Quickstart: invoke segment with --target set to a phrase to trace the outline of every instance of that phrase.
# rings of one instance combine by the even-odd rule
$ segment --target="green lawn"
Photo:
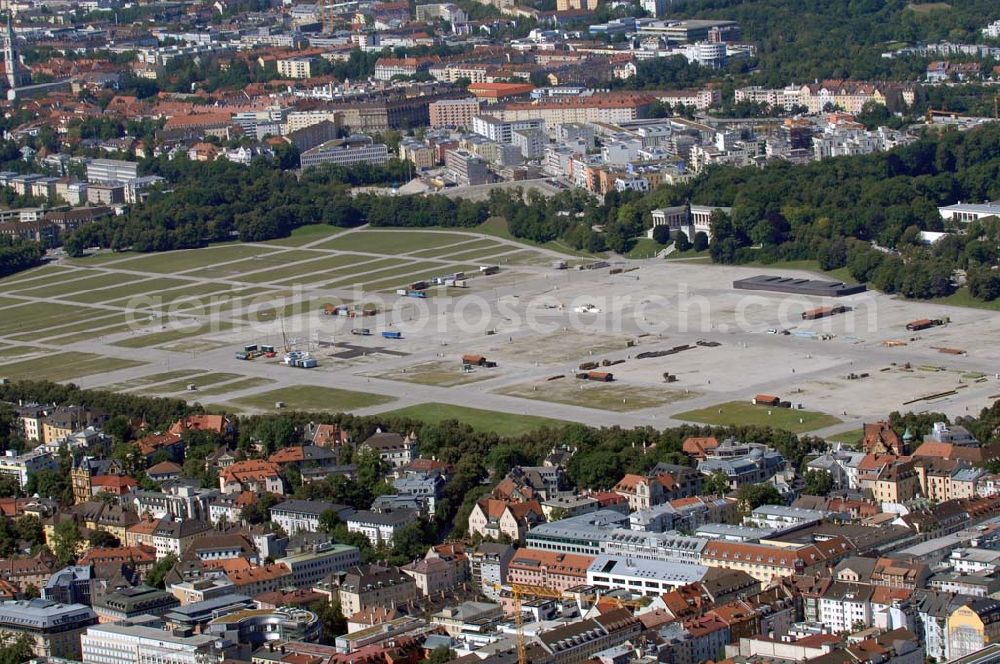
[[[16,345],[14,346],[6,346],[0,347],[0,361],[7,358],[15,358],[35,353],[41,352],[43,350],[37,347],[21,345]]]
[[[0,317],[0,336],[12,336],[37,331],[42,331],[54,326],[63,325],[106,316],[107,310],[79,307],[68,307],[64,305],[52,303],[31,303],[6,309]]]
[[[636,259],[654,257],[657,253],[666,247],[649,238],[640,238],[633,247],[626,255],[627,258]]]
[[[517,415],[440,403],[425,403],[387,412],[382,415],[387,416],[408,418],[432,424],[436,424],[448,420],[457,420],[479,431],[495,433],[502,436],[516,436],[545,427],[559,427],[571,424],[570,422],[542,417],[526,415]]]
[[[115,264],[115,268],[157,273],[174,273],[212,266],[225,262],[238,260],[271,253],[277,249],[273,247],[248,244],[224,244],[198,249],[192,249],[150,254],[146,254]]]
[[[183,285],[185,282],[179,280],[149,279],[127,275],[121,275],[120,284],[113,287],[93,290],[85,290],[63,298],[70,301],[88,304],[102,303],[127,297],[146,294],[152,291],[173,286]]]
[[[368,285],[377,282],[394,279],[394,283],[410,282],[428,279],[433,276],[449,273],[448,267],[437,263],[417,262],[404,262],[396,259],[394,266],[365,274],[349,274],[339,280],[328,283],[327,287],[345,288],[355,284],[362,284],[366,289],[370,289]]]
[[[656,407],[696,397],[699,393],[677,389],[672,389],[642,386],[631,386],[618,383],[603,383],[584,381],[569,377],[555,381],[545,381],[512,385],[496,390],[497,393],[522,398],[617,412],[625,412]]]
[[[107,273],[94,273],[94,275],[83,278],[69,278],[59,282],[17,291],[18,295],[29,297],[39,297],[43,298],[56,297],[76,292],[120,285],[129,281],[135,281],[135,276]]]
[[[191,282],[183,286],[160,291],[149,290],[148,295],[160,304],[154,306],[145,301],[137,302],[136,306],[164,312],[168,311],[176,304],[178,313],[188,313],[196,307],[204,307],[212,304],[213,296],[227,297],[237,288],[228,284],[215,282],[199,283]],[[107,302],[113,306],[128,306],[131,299],[137,296]]]
[[[182,379],[160,384],[152,385],[140,391],[145,393],[156,394],[167,394],[177,392],[185,391],[188,385],[194,384],[197,388],[212,386],[217,384],[236,380],[245,377],[239,374],[229,373],[207,373],[186,377]]]
[[[690,421],[711,425],[726,426],[736,426],[747,425],[768,426],[797,433],[802,433],[835,425],[842,421],[838,418],[824,413],[753,405],[748,401],[733,401],[697,410],[689,411],[673,415],[675,419]]]
[[[41,340],[73,333],[88,332],[93,332],[93,336],[100,336],[99,328],[125,324],[127,319],[124,314],[106,310],[100,315],[90,317],[81,322],[67,325],[53,325],[43,330],[33,332],[29,335],[21,335],[23,341]]]
[[[478,239],[471,236],[456,244],[451,244],[444,246],[410,252],[410,256],[414,258],[445,258],[454,252],[460,252],[487,247],[501,246],[495,241],[488,239]]]
[[[270,269],[238,277],[238,280],[251,283],[260,283],[264,282],[273,283],[285,282],[309,284],[315,282],[318,275],[334,269],[355,265],[359,264],[359,257],[355,255],[328,254],[327,256],[296,265],[292,265]]]
[[[276,381],[267,378],[259,377],[250,377],[216,386],[211,387],[207,389],[199,389],[198,393],[201,397],[210,396],[216,396],[239,391],[272,384]]]
[[[221,321],[214,326],[202,325],[139,334],[116,342],[112,345],[128,348],[145,348],[207,334],[228,331],[233,329],[233,323],[226,321]],[[170,349],[183,352],[186,348],[174,346]]]
[[[131,379],[115,384],[102,387],[101,389],[105,390],[118,392],[161,382],[170,381],[205,373],[208,370],[187,369],[189,370],[177,370],[148,375]]]
[[[949,296],[942,298],[938,298],[925,301],[931,303],[981,309],[995,311],[1000,310],[1000,299],[989,301],[985,301],[973,298],[966,287],[961,287],[956,292]]]
[[[572,256],[591,258],[603,257],[603,254],[592,254],[574,249],[558,241],[552,241],[544,243],[533,242],[524,238],[516,238],[510,233],[507,220],[501,217],[492,217],[472,230],[484,234],[515,241],[529,246],[545,248]]]
[[[7,290],[16,285],[19,286],[23,283],[33,280],[38,280],[38,283],[44,283],[41,279],[51,279],[61,275],[65,275],[73,271],[69,268],[56,265],[46,265],[27,270],[11,275],[0,280],[0,288]]]
[[[393,258],[369,259],[356,255],[348,255],[343,257],[348,260],[343,263],[343,267],[310,274],[308,281],[303,280],[301,276],[274,282],[283,285],[290,285],[298,283],[305,283],[317,285],[329,283],[357,275],[362,272],[373,271],[400,264],[399,259]]]
[[[395,398],[382,395],[315,386],[302,385],[282,388],[234,400],[235,405],[258,410],[270,411],[275,410],[275,402],[284,402],[286,410],[344,412],[392,402]],[[300,371],[305,374],[304,378],[308,376],[308,370],[293,369],[289,367],[289,371]]]
[[[86,266],[103,265],[139,256],[140,254],[133,252],[103,252],[96,254],[91,254],[83,257],[68,259],[68,262],[73,265]]]
[[[26,300],[19,299],[12,297],[0,297],[0,308],[22,304],[26,304]]]
[[[842,443],[851,447],[855,447],[859,448],[864,436],[863,430],[852,428],[826,436],[825,437],[826,442]]]
[[[294,229],[291,233],[289,237],[268,241],[264,243],[268,245],[296,247],[304,245],[345,231],[345,229],[325,224],[313,224]]]
[[[0,362],[0,376],[15,380],[25,379],[61,381],[138,366],[145,363],[134,361],[100,356],[94,354],[65,352],[51,354],[37,358],[15,362]]]
[[[450,387],[494,378],[499,375],[496,369],[478,368],[468,372],[464,371],[461,363],[456,361],[430,361],[408,367],[372,375],[380,378],[442,387]]]
[[[514,252],[516,248],[508,245],[503,245],[497,244],[490,247],[484,247],[450,255],[446,257],[448,260],[457,261],[475,261],[478,263],[497,263],[500,259],[499,254]]]
[[[430,232],[418,230],[389,229],[389,230],[369,230],[350,233],[332,239],[317,246],[316,248],[390,255],[398,255],[418,250],[434,248],[456,243],[468,239],[475,239],[470,236],[451,232]]]

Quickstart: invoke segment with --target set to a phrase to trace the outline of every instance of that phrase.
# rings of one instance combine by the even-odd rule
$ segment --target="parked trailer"
[[[402,339],[403,337],[401,332],[397,331],[381,331],[381,337],[387,339]]]
[[[612,382],[614,379],[612,373],[599,371],[588,371],[576,374],[578,379],[600,382]]]
[[[495,265],[489,265],[487,266],[480,266],[479,270],[482,275],[492,275],[497,273],[500,271],[500,267]]]
[[[451,287],[460,288],[468,288],[468,284],[467,280],[463,279],[455,279],[450,285]]]
[[[422,290],[409,290],[406,294],[407,297],[418,298],[423,299],[427,297],[426,293]]]
[[[356,328],[351,330],[352,335],[365,336],[371,336],[372,334],[371,330],[367,328]]]
[[[934,327],[943,325],[946,322],[942,319],[921,319],[910,322],[906,326],[907,331],[918,331],[928,329]]]
[[[820,307],[802,312],[801,316],[803,320],[814,320],[839,314],[848,312],[852,310],[852,308],[844,305],[838,305],[831,307]]]

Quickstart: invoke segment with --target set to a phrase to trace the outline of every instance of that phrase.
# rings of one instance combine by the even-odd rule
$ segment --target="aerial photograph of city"
[[[1000,664],[1000,0],[0,0],[0,664]]]

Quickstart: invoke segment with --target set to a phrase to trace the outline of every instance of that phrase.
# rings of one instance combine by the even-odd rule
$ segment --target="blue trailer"
[[[382,331],[381,336],[386,339],[402,339],[402,333],[397,331]]]

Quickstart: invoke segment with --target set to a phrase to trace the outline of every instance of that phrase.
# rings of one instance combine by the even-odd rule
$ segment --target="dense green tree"
[[[719,471],[710,475],[703,483],[703,493],[710,495],[727,495],[730,491],[730,481],[728,477],[725,473]]]
[[[83,540],[77,523],[71,519],[63,519],[56,524],[53,533],[53,540],[51,544],[52,552],[60,566],[72,565],[76,560],[79,546]]]
[[[156,561],[146,574],[145,583],[153,587],[163,589],[165,588],[165,577],[171,571],[178,561],[177,557],[171,553]]]
[[[774,484],[764,483],[762,484],[746,484],[740,487],[737,493],[737,497],[741,505],[745,510],[750,511],[762,505],[784,505],[784,500]]]
[[[807,495],[823,496],[828,494],[833,487],[833,481],[830,473],[820,470],[810,469],[804,473],[803,478],[805,482],[804,491]]]
[[[664,224],[656,226],[652,229],[652,238],[658,245],[667,245],[672,240],[669,226]]]
[[[88,538],[88,542],[91,547],[100,547],[115,548],[121,546],[120,539],[105,531],[96,530],[92,532]]]
[[[320,642],[327,645],[333,645],[337,637],[347,633],[347,622],[341,607],[339,598],[335,593],[331,601],[321,600],[310,605],[310,609],[318,616],[321,627]]]

